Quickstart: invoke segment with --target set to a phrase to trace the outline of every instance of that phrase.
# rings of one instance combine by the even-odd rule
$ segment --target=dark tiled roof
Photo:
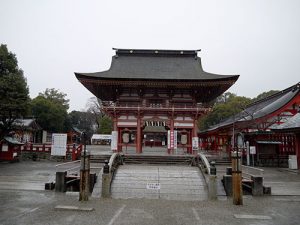
[[[84,131],[82,131],[76,127],[72,127],[73,131],[79,134],[80,134]]]
[[[237,75],[221,75],[205,72],[202,68],[201,59],[197,55],[197,50],[140,50],[120,49],[116,49],[116,55],[112,57],[112,61],[110,69],[108,71],[92,73],[75,73],[78,78],[83,78],[114,79],[148,80],[187,80],[191,81],[196,80],[237,80],[239,76]]]
[[[250,104],[241,112],[233,116],[226,119],[218,124],[212,126],[207,130],[202,132],[217,130],[216,129],[230,125],[234,123],[236,123],[254,120],[268,115],[278,110],[284,106],[300,93],[300,83],[298,83],[288,88],[277,93],[260,100],[257,101]]]
[[[274,130],[285,130],[296,129],[300,129],[300,112],[299,112],[293,116],[289,118],[288,118],[286,122],[277,126],[271,129]]]
[[[17,127],[20,127],[28,129],[40,130],[42,129],[37,123],[35,119],[17,119],[14,123],[13,125]]]
[[[4,137],[3,139],[9,143],[15,145],[23,145],[23,143],[19,142],[16,138],[10,137]]]

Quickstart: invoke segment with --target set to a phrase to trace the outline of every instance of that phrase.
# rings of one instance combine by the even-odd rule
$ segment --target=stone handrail
[[[244,175],[248,177],[254,176],[258,176],[263,177],[264,171],[265,170],[253,167],[242,165],[242,173],[243,177]]]
[[[111,157],[110,158],[108,165],[109,165],[109,171],[110,173],[114,173],[114,171],[119,165],[123,163],[123,154],[117,153],[113,153]]]
[[[115,173],[117,169],[120,164],[123,164],[123,156],[125,155],[118,153],[114,153],[110,158],[108,165],[109,167],[109,172],[107,173],[104,172],[102,175],[102,197],[107,198],[105,197],[110,197],[111,191],[111,184],[113,180]]]
[[[208,175],[209,173],[210,175],[210,164],[208,160],[204,154],[202,153],[197,154],[199,155],[201,160],[205,167]]]
[[[55,165],[56,171],[57,172],[67,172],[67,174],[70,174],[72,172],[76,172],[78,173],[80,168],[80,164],[81,160],[75,160],[77,161],[73,161],[59,164]]]

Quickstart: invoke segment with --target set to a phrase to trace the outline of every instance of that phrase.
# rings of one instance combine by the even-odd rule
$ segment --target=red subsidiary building
[[[117,141],[115,150],[120,151],[126,146],[134,146],[137,153],[142,153],[144,146],[165,146],[169,153],[180,146],[186,149],[188,153],[192,153],[193,141],[197,146],[198,134],[197,120],[210,110],[209,103],[224,92],[235,83],[239,76],[237,75],[219,75],[205,72],[202,68],[201,59],[197,54],[199,50],[146,50],[124,49],[114,49],[116,54],[112,57],[111,68],[107,71],[92,73],[75,73],[78,80],[101,101],[102,107],[106,114],[112,118],[113,122],[113,129],[117,137]]]
[[[298,161],[298,165],[300,165],[300,152],[299,123],[291,125],[295,119],[299,120],[298,116],[300,108],[300,82],[290,87],[277,93],[248,105],[243,111],[229,118],[205,131],[199,132],[200,142],[200,146],[204,149],[212,150],[227,155],[233,148],[232,143],[234,143],[234,147],[238,147],[238,136],[242,137],[244,144],[244,162],[248,156],[248,163],[265,166],[288,166],[288,160],[290,155],[297,155]]]

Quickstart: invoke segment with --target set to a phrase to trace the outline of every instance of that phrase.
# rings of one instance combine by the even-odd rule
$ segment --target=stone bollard
[[[105,160],[105,164],[103,169],[102,180],[102,197],[105,198],[109,198],[110,196],[110,187],[111,181],[112,177],[111,179],[111,174],[109,170],[109,167],[108,162],[109,161]]]
[[[226,170],[226,175],[232,175],[232,167],[227,167]]]
[[[88,197],[90,192],[90,187],[89,189],[90,183],[90,156],[89,152],[85,151],[83,151],[81,156],[81,160],[80,177],[80,186],[79,201],[88,201]]]
[[[209,200],[216,200],[217,198],[217,176],[215,175],[209,175],[208,191],[208,196]]]
[[[224,189],[225,189],[227,196],[232,196],[232,175],[224,175],[223,178]]]
[[[103,198],[107,198],[111,197],[110,192],[111,175],[110,173],[107,174],[103,173],[102,178],[102,196]]]
[[[263,177],[259,176],[251,176],[252,182],[253,180],[252,187],[252,195],[255,196],[262,196],[264,194],[263,189]]]
[[[66,177],[67,173],[66,171],[64,172],[56,172],[55,190],[57,192],[66,192],[66,185],[67,187],[66,182]]]

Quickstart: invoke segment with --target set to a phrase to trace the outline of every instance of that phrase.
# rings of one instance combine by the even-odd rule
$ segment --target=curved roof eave
[[[87,73],[81,73],[75,72],[76,77],[80,80],[81,79],[102,80],[125,80],[146,81],[152,80],[169,81],[176,81],[180,82],[184,81],[189,82],[199,82],[220,81],[231,81],[236,82],[238,79],[240,75],[220,75],[208,73],[205,72],[208,76],[203,78],[199,77],[198,79],[186,79],[183,75],[183,77],[177,79],[173,77],[168,78],[164,77],[158,78],[147,77],[147,78],[142,77],[138,78],[128,77],[121,77],[119,78],[107,76],[110,75],[104,71],[105,72]]]
[[[221,128],[225,128],[226,126],[230,126],[234,123],[239,123],[248,122],[252,120],[255,120],[263,118],[278,111],[284,107],[286,105],[296,96],[300,93],[300,88],[299,83],[291,87],[279,93],[284,94],[278,98],[274,101],[261,108],[256,111],[255,110],[251,116],[249,112],[247,112],[247,108],[238,114],[227,119],[220,123],[215,125],[204,131],[201,132],[204,133],[215,131]],[[278,96],[278,93],[275,94],[264,99],[268,100],[274,96]],[[255,104],[254,102],[252,105],[251,103],[249,108],[254,106]],[[258,102],[260,102],[264,101],[263,99]],[[283,92],[288,91],[285,93]]]
[[[147,56],[149,55],[141,56],[137,55],[127,56],[129,55],[122,56],[114,55],[112,59],[110,68],[106,71],[89,73],[80,73],[76,72],[75,74],[77,78],[95,79],[116,80],[130,79],[131,80],[175,80],[179,81],[184,80],[188,81],[207,80],[232,80],[236,81],[240,75],[223,75],[205,72],[202,67],[201,59],[200,57],[180,56],[175,57],[169,56],[165,57],[155,56]]]

